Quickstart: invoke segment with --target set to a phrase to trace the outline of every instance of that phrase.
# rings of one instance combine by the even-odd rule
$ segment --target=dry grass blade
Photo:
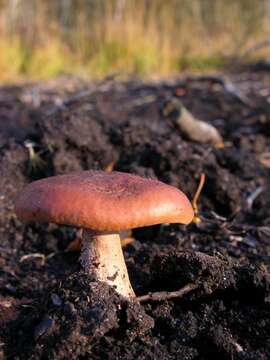
[[[198,223],[202,221],[201,220],[199,216],[198,204],[198,200],[201,193],[203,187],[205,183],[205,175],[203,172],[200,177],[200,179],[199,184],[192,201],[192,205],[194,210],[194,216],[193,221],[194,223]]]

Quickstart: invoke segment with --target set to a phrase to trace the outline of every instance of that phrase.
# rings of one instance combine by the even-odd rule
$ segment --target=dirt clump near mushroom
[[[225,359],[233,352],[240,360],[246,351],[254,357],[268,351],[268,330],[270,325],[269,315],[269,300],[270,296],[269,275],[265,270],[257,266],[251,267],[220,257],[209,256],[202,253],[184,252],[175,252],[166,256],[156,256],[149,267],[153,275],[149,287],[152,291],[165,290],[172,290],[190,281],[198,283],[198,288],[180,299],[173,299],[158,303],[149,301],[144,309],[137,302],[123,300],[112,288],[103,283],[98,283],[83,272],[71,275],[58,286],[47,290],[43,297],[35,300],[30,306],[23,309],[15,321],[11,322],[5,336],[9,355],[23,359],[57,358],[64,359],[67,351],[71,352],[71,359],[90,355],[95,358],[109,353],[115,359],[119,353],[126,358],[131,358],[136,354],[148,354],[149,358],[154,358],[157,351],[163,358],[176,357],[183,353],[186,358],[196,359],[200,352],[206,360],[210,356],[220,356]],[[254,321],[250,327],[250,315]],[[245,331],[245,339],[240,335]],[[262,344],[257,348],[256,343]]]
[[[8,349],[9,356],[14,357],[18,356],[22,359],[30,359],[50,358],[65,359],[68,350],[70,359],[76,359],[82,356],[86,356],[108,339],[115,337],[119,342],[121,338],[128,338],[130,342],[139,337],[143,337],[154,325],[154,320],[144,312],[143,308],[136,302],[123,300],[114,290],[111,286],[101,282],[97,284],[96,280],[82,271],[70,276],[55,288],[47,289],[47,294],[41,298],[34,301],[22,310],[16,320],[10,323],[10,327],[4,331]]]

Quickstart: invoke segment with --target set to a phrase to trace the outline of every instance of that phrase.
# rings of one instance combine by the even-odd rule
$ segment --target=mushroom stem
[[[114,287],[118,293],[127,298],[135,297],[135,294],[130,283],[121,245],[121,241],[118,233],[109,233],[99,232],[86,229],[83,230],[82,245],[82,251],[80,259],[83,268],[89,273],[95,274],[98,280],[106,283]]]

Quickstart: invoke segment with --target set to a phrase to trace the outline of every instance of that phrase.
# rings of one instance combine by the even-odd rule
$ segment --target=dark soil
[[[250,72],[231,76],[234,86],[230,88],[216,77],[189,77],[180,80],[145,83],[137,80],[121,81],[110,79],[98,84],[88,84],[80,80],[64,79],[52,83],[0,88],[0,359],[181,359],[185,360],[210,359],[270,359],[270,158],[270,79],[267,73]],[[192,199],[201,174],[206,173],[206,181],[199,203],[201,222],[187,226],[167,224],[133,230],[134,242],[125,248],[125,256],[132,284],[138,296],[153,292],[178,290],[188,284],[194,284],[194,289],[180,298],[147,301],[140,304],[120,298],[113,289],[83,273],[78,262],[78,254],[66,251],[68,244],[78,236],[77,229],[51,224],[21,224],[14,212],[14,200],[19,191],[29,182],[43,177],[84,169],[112,169],[156,178],[180,188]],[[177,96],[194,115],[214,125],[225,139],[225,149],[218,149],[185,139],[175,125],[176,111],[166,117],[162,114],[162,106],[171,96]]]

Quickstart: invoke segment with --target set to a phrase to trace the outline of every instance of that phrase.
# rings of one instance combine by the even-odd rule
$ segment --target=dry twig
[[[44,254],[38,253],[31,253],[29,254],[24,255],[20,258],[19,262],[21,263],[30,259],[40,259],[42,263],[43,266],[45,264],[46,256]]]
[[[264,188],[261,186],[257,188],[247,197],[246,202],[248,211],[249,210],[251,210],[253,206],[253,204],[257,197],[263,192]]]
[[[178,290],[170,292],[164,291],[151,293],[141,296],[137,298],[139,302],[156,301],[162,301],[174,298],[180,298],[184,296],[184,295],[197,288],[199,286],[196,284],[189,283],[182,288]]]

